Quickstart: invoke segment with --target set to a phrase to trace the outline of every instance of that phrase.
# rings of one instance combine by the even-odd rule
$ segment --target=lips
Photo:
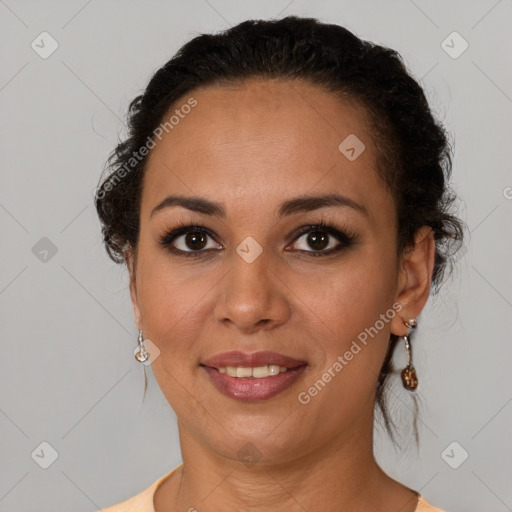
[[[200,365],[208,376],[210,381],[216,389],[226,396],[239,401],[250,402],[265,400],[274,397],[289,388],[300,379],[307,369],[308,364],[303,361],[271,351],[263,351],[250,354],[239,351],[231,351],[214,356],[203,361]],[[258,378],[231,376],[220,371],[229,367],[240,368],[257,368],[263,366],[285,367],[286,371],[271,376]]]
[[[276,365],[293,369],[307,363],[303,360],[298,360],[285,355],[270,351],[261,351],[250,354],[239,351],[231,351],[216,355],[201,362],[201,365],[212,368],[218,368],[231,366],[234,367],[257,367],[267,365]]]

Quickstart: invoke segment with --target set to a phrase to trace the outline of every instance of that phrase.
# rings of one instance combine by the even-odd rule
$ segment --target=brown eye
[[[213,249],[219,247],[219,244],[212,240],[208,246],[210,235],[201,230],[193,230],[191,229],[180,235],[174,237],[172,243],[177,250],[185,252],[199,252],[208,249]]]
[[[204,233],[198,232],[188,232],[184,237],[184,245],[189,248],[193,250],[200,250],[204,248],[207,242],[207,237]]]
[[[326,252],[326,253],[340,245],[342,245],[339,238],[330,233],[324,229],[317,229],[310,230],[298,238],[294,245],[297,250],[308,252]]]
[[[328,255],[349,247],[355,242],[357,236],[339,230],[333,225],[320,222],[319,224],[306,226],[297,235],[293,244],[295,250],[306,253],[310,256],[319,256]]]
[[[352,245],[356,239],[355,235],[343,232],[331,225],[320,222],[320,224],[305,226],[295,238],[294,246],[298,244],[294,249],[312,256],[322,256],[334,253]],[[173,230],[164,235],[160,239],[159,244],[173,254],[179,256],[211,256],[214,250],[222,250],[223,246],[216,241],[213,234],[209,229],[199,226],[186,225]]]
[[[311,231],[307,236],[306,241],[309,246],[315,250],[323,250],[327,247],[329,240],[330,235],[322,231]]]
[[[206,228],[193,226],[185,226],[174,230],[160,238],[160,245],[175,254],[186,256],[199,256],[209,253],[208,249],[222,249],[222,246],[215,241],[211,233]]]

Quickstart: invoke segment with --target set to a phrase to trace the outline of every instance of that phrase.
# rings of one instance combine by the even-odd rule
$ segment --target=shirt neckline
[[[149,512],[155,512],[154,499],[157,490],[164,480],[169,477],[183,465],[183,462],[166,474],[164,475],[150,486],[149,491],[149,504],[148,502],[149,508]]]
[[[154,497],[159,487],[163,482],[166,478],[170,477],[173,473],[183,466],[183,462],[166,474],[165,474],[151,485],[148,490],[149,506],[149,512],[155,512]],[[420,492],[414,491],[417,495],[417,503],[414,512],[420,512],[425,507],[430,506],[424,499]]]

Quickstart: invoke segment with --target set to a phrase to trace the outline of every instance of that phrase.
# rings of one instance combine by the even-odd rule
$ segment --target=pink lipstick
[[[268,351],[261,351],[250,354],[239,351],[232,351],[216,355],[203,361],[201,365],[205,370],[214,386],[225,395],[238,400],[247,401],[258,401],[268,399],[282,392],[292,386],[301,376],[308,366],[307,362],[274,352]]]

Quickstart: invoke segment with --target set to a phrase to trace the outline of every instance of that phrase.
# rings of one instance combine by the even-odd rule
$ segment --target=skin
[[[336,511],[340,510],[414,512],[417,502],[416,493],[388,476],[377,464],[372,452],[373,415],[378,374],[385,357],[390,333],[402,336],[409,332],[404,322],[419,315],[428,298],[435,252],[432,230],[427,226],[418,231],[415,246],[398,256],[396,249],[396,213],[392,195],[377,173],[377,155],[364,109],[317,86],[297,81],[251,79],[242,84],[215,86],[192,91],[198,105],[151,150],[147,164],[141,205],[140,236],[136,251],[127,253],[131,295],[137,325],[161,352],[151,365],[159,385],[177,416],[184,465],[161,484],[154,497],[155,512],[195,509],[199,511],[238,510]],[[306,373],[292,387],[270,399],[248,404],[223,395],[213,386],[199,363],[206,358],[235,348],[248,352],[271,350],[309,362]],[[298,392],[305,391],[350,347],[353,340],[397,302],[403,307],[379,332],[306,406],[297,401]],[[212,229],[215,238],[206,237],[208,257],[187,258],[174,255],[157,243],[180,220]],[[356,243],[328,256],[312,257],[306,234],[293,238],[296,229],[323,220],[357,234]],[[283,201],[302,194],[316,194],[339,193],[366,207],[367,216],[352,208],[331,206],[278,219],[276,212]],[[213,217],[173,205],[150,216],[153,208],[168,195],[200,196],[223,204],[226,218]],[[355,161],[349,161],[337,147],[350,134],[356,134],[367,148]],[[235,250],[248,235],[254,238],[264,250],[254,262],[248,264]],[[236,454],[248,443],[257,449],[259,460],[249,467]],[[173,243],[183,250],[194,251],[182,236]],[[328,249],[340,243],[331,235]]]

